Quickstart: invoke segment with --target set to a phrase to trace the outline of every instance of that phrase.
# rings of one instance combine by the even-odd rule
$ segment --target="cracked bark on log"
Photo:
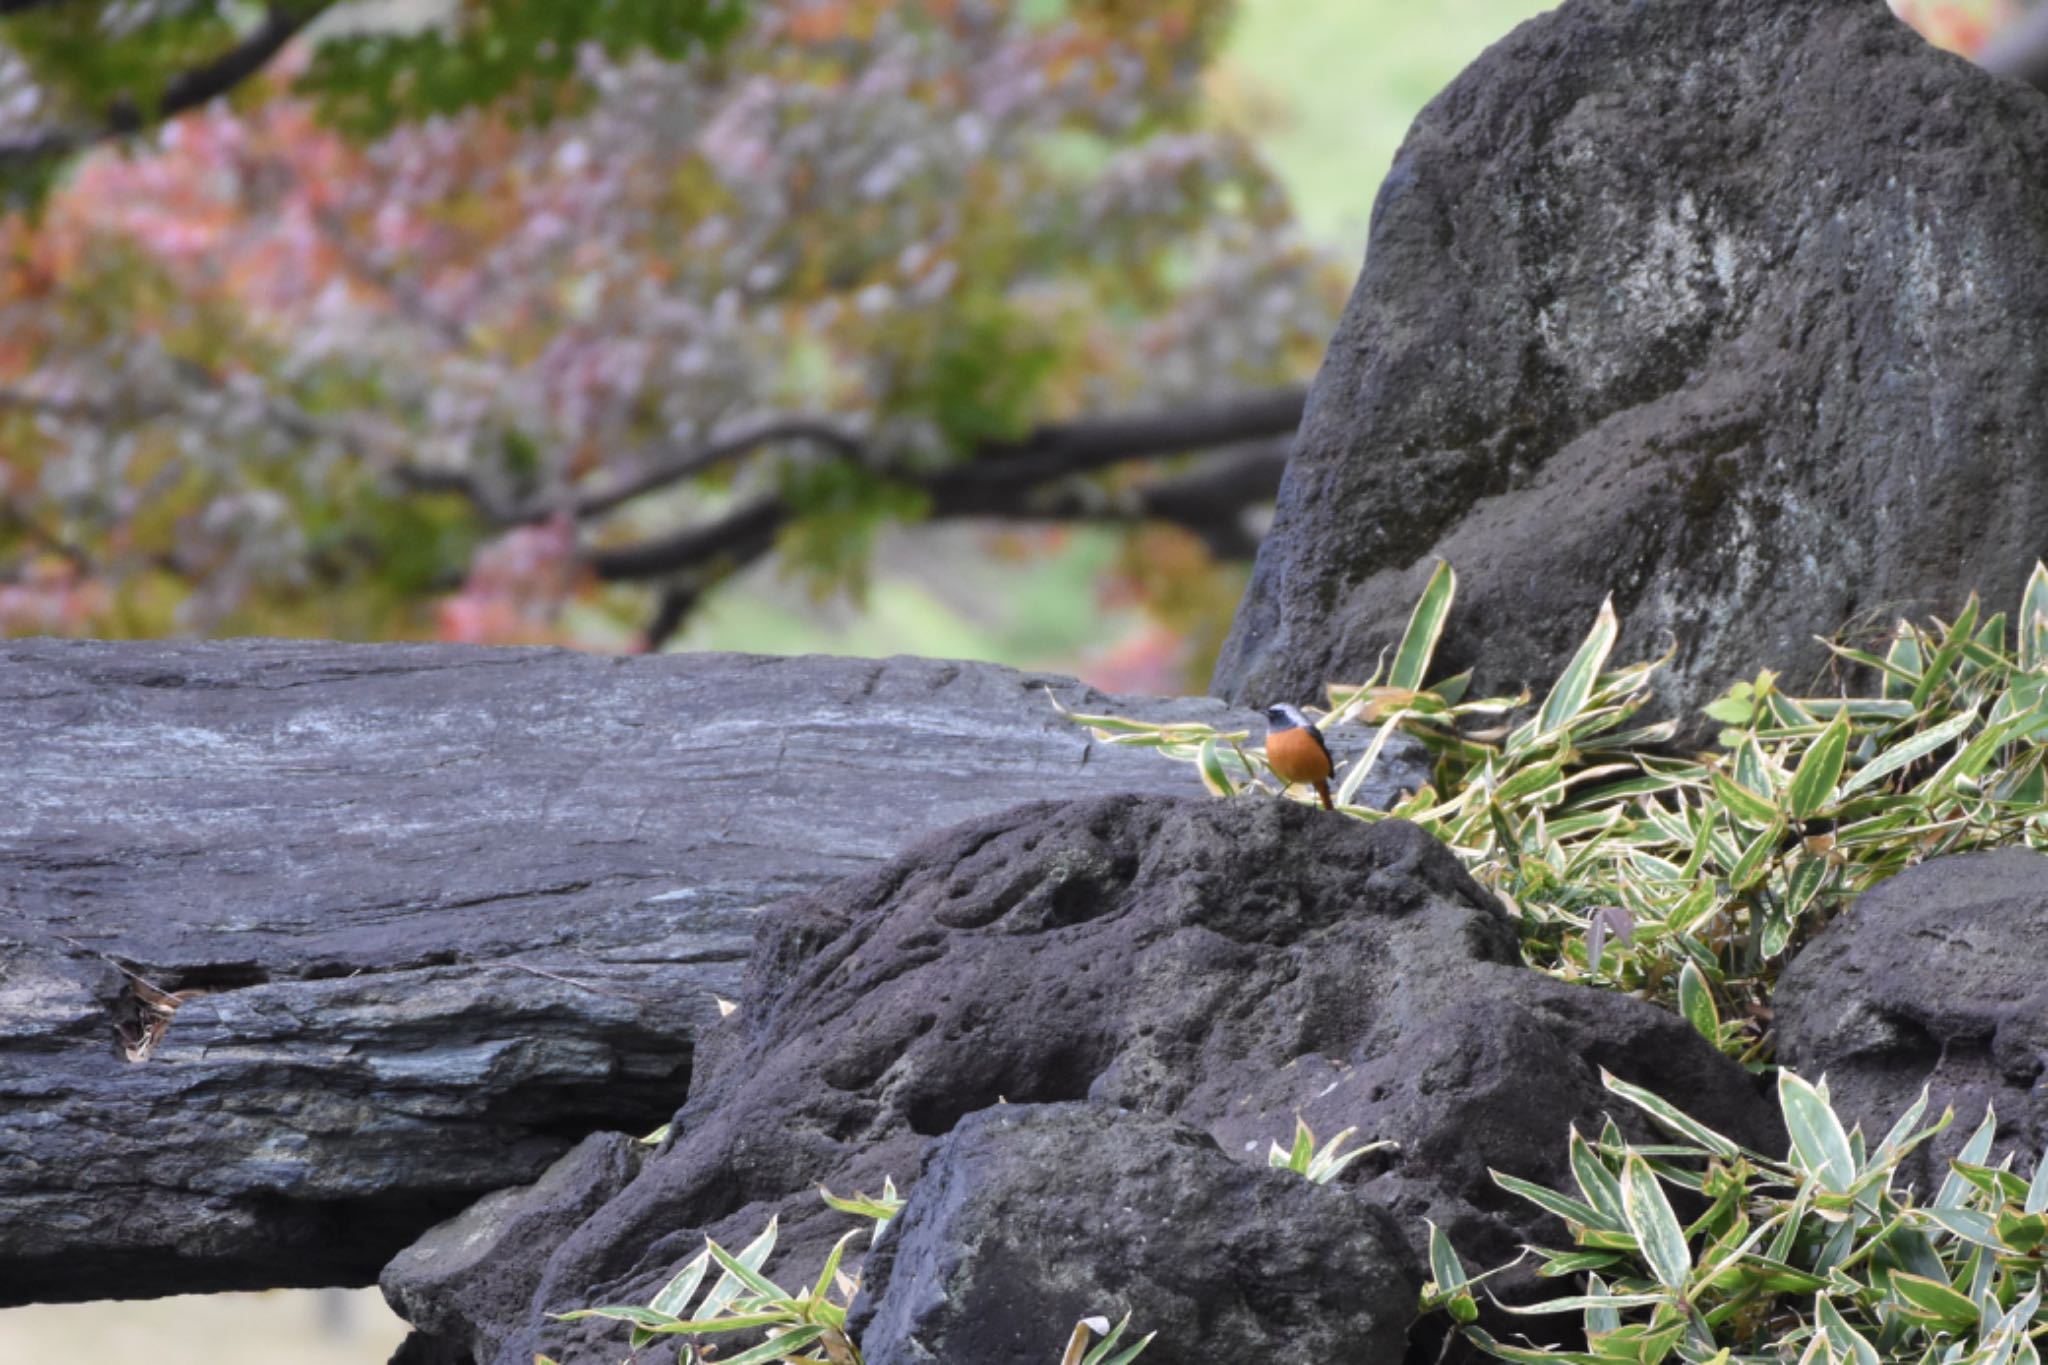
[[[0,1304],[305,1284],[367,1283],[398,1248],[484,1192],[533,1178],[586,1132],[651,1130],[683,1100],[695,1027],[736,994],[758,906],[871,865],[923,834],[1031,799],[1135,791],[1199,793],[1192,768],[1102,745],[1060,721],[1029,675],[978,664],[711,656],[611,660],[550,651],[254,642],[160,645],[0,641],[0,1083]],[[1212,701],[1112,701],[1053,678],[1062,701],[1254,723]]]

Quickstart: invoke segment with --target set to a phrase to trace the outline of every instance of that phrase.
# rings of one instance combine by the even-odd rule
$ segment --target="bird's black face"
[[[1278,704],[1266,707],[1264,715],[1272,729],[1283,730],[1297,727],[1306,723],[1304,718],[1291,706],[1286,704]]]

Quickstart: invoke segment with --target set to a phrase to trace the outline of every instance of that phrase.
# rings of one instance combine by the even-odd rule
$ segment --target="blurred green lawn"
[[[1556,0],[1240,0],[1240,14],[1231,38],[1224,77],[1233,95],[1237,81],[1258,107],[1250,113],[1269,159],[1288,187],[1310,232],[1324,241],[1355,246],[1361,256],[1372,198],[1410,123],[1423,106],[1486,47],[1535,14],[1553,7]]]
[[[1486,46],[1550,4],[1540,0],[1241,0],[1240,14],[1213,86],[1222,110],[1258,137],[1313,236],[1360,260],[1373,196],[1406,130],[1419,109]],[[1101,661],[1147,629],[1137,611],[1102,607],[1098,583],[1113,558],[1111,533],[1082,529],[1069,537],[1060,552],[1038,559],[992,566],[953,534],[916,531],[894,539],[892,552],[879,561],[865,611],[809,604],[800,589],[762,571],[714,597],[672,648],[881,656],[904,653],[970,658],[1101,676]],[[1198,690],[1204,677],[1179,680]]]

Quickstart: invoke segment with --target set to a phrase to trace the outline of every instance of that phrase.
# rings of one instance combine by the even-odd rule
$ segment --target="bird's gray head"
[[[1279,730],[1311,726],[1312,722],[1299,710],[1294,705],[1282,703],[1267,707],[1264,713],[1270,727]]]

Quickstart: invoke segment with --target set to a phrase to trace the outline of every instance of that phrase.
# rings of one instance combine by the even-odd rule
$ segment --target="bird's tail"
[[[1328,781],[1318,780],[1314,784],[1324,809],[1333,811],[1334,807]]]

